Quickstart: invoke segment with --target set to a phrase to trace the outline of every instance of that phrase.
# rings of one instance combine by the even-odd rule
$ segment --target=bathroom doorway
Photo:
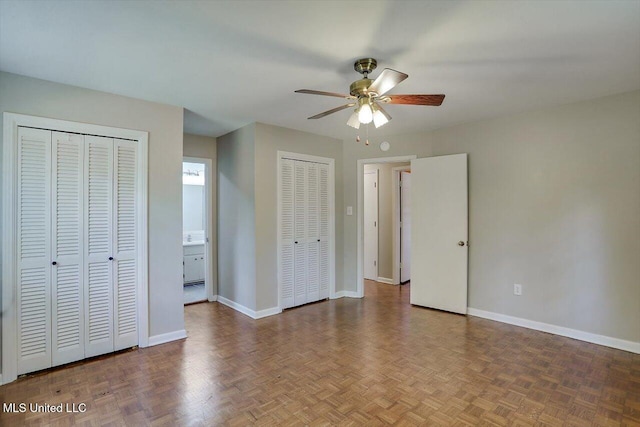
[[[207,301],[211,291],[211,263],[210,236],[209,229],[211,225],[211,202],[210,198],[211,170],[211,159],[185,158],[183,160],[183,251],[183,301],[184,305]]]

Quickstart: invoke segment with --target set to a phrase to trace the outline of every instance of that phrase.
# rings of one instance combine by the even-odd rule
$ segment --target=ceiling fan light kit
[[[361,58],[354,63],[354,70],[362,74],[364,78],[354,81],[350,86],[350,95],[306,89],[297,90],[294,92],[309,94],[338,97],[346,99],[350,102],[343,105],[310,117],[308,119],[318,119],[350,107],[357,106],[346,124],[358,130],[361,124],[368,124],[373,121],[375,127],[379,128],[390,121],[391,117],[382,107],[379,103],[439,106],[444,101],[445,94],[431,95],[384,95],[390,90],[406,79],[408,75],[386,67],[374,81],[367,77],[377,66],[377,61],[372,58]]]

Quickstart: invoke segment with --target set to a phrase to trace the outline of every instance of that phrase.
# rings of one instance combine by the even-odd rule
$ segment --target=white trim
[[[377,282],[393,285],[398,285],[398,283],[394,283],[393,279],[382,277],[378,277],[377,280]]]
[[[31,127],[55,131],[97,135],[137,141],[138,153],[137,173],[138,177],[138,245],[139,277],[137,293],[138,301],[138,347],[147,347],[149,343],[148,306],[148,176],[148,132],[90,124],[4,112],[3,117],[3,205],[2,228],[3,232],[2,273],[2,367],[1,371],[5,381],[12,382],[17,378],[17,323],[15,306],[16,242],[17,221],[15,211],[17,196],[15,186],[16,165],[15,161],[18,132],[18,126]]]
[[[184,330],[180,330],[168,333],[158,335],[150,336],[148,342],[149,346],[153,346],[162,344],[178,340],[187,338],[186,330],[182,329]]]
[[[255,316],[253,316],[254,319],[258,319],[282,313],[283,310],[278,307],[274,307],[266,309],[265,309],[255,312]]]
[[[218,302],[252,318],[257,320],[258,319],[278,314],[279,314],[283,311],[278,307],[274,307],[258,311],[253,310],[236,302],[230,300],[222,296],[218,296],[217,299]]]
[[[322,157],[311,155],[299,153],[290,152],[282,151],[278,151],[277,154],[279,160],[284,159],[296,160],[312,162],[316,163],[320,163],[328,165],[332,165],[335,160],[331,158]]]
[[[362,298],[362,296],[358,296],[357,292],[351,291],[346,291],[342,290],[344,291],[339,291],[335,293],[336,294],[329,299],[337,299],[346,297],[347,298]]]
[[[205,197],[205,214],[206,218],[205,233],[205,242],[204,246],[205,252],[205,293],[209,301],[215,301],[213,282],[215,277],[213,273],[213,243],[211,237],[213,228],[212,209],[212,200],[211,196],[212,188],[212,160],[207,158],[190,157],[184,156],[182,162],[200,163],[205,165],[205,183],[204,187]]]
[[[358,294],[357,292],[351,291],[341,291],[343,292],[343,296],[347,298],[363,298],[363,295]]]
[[[374,246],[375,241],[375,257],[374,261],[375,271],[373,277],[377,278],[379,273],[379,231],[380,227],[379,218],[379,193],[380,181],[379,179],[380,175],[380,171],[377,166],[374,170],[364,171],[363,174],[366,175],[371,175],[375,174],[375,185],[374,183],[375,203],[376,208],[375,211],[375,239],[368,239],[370,240],[374,240],[374,242],[368,241],[367,244],[368,247]],[[363,207],[363,219],[364,217],[364,205]],[[367,262],[371,261],[370,259],[366,259]],[[367,190],[371,192],[371,189]],[[363,184],[364,187],[364,181]],[[364,234],[364,228],[363,231]],[[364,258],[363,261],[364,264]]]
[[[328,181],[329,197],[329,276],[330,280],[329,289],[329,299],[336,299],[336,275],[335,271],[336,257],[335,218],[336,214],[335,209],[335,159],[283,151],[277,150],[277,198],[276,200],[277,208],[277,294],[278,308],[282,313],[281,286],[282,281],[280,269],[281,261],[281,256],[280,252],[281,244],[281,196],[282,179],[281,174],[281,163],[283,159],[299,160],[324,164],[328,165],[329,173]]]
[[[363,215],[364,197],[363,191],[364,179],[364,164],[387,163],[392,163],[407,162],[417,158],[416,154],[401,156],[377,158],[365,159],[358,159],[357,164],[357,278],[355,295],[359,298],[364,297],[364,280],[363,265],[364,259],[363,238],[363,225],[364,219]]]
[[[1,385],[5,384],[2,382],[2,375],[0,372],[0,385]]]
[[[400,190],[399,192],[400,174],[403,171],[410,171],[411,169],[410,165],[392,168],[392,278],[393,284],[401,284],[400,269]]]
[[[591,333],[564,327],[545,323],[511,316],[498,313],[490,312],[468,307],[467,310],[468,315],[479,317],[504,323],[544,332],[562,336],[596,344],[640,354],[640,343]]]
[[[214,296],[210,296],[208,299],[209,302],[214,302],[218,301],[218,295],[212,295]]]

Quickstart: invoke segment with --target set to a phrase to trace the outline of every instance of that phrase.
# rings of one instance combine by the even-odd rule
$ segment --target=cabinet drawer
[[[203,255],[204,253],[204,244],[199,244],[201,245],[197,245],[183,246],[183,254],[184,256],[195,255]]]

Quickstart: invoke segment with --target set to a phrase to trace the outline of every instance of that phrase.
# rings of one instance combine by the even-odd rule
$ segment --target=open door
[[[401,205],[400,212],[401,229],[400,238],[401,241],[400,246],[400,283],[408,282],[411,278],[411,193],[411,171],[400,171],[401,178],[400,205]]]
[[[412,203],[411,256],[412,271],[411,275],[410,302],[416,305],[463,314],[467,313],[468,223],[467,168],[467,154],[459,154],[445,156],[416,159],[411,161],[412,181],[411,199]]]

